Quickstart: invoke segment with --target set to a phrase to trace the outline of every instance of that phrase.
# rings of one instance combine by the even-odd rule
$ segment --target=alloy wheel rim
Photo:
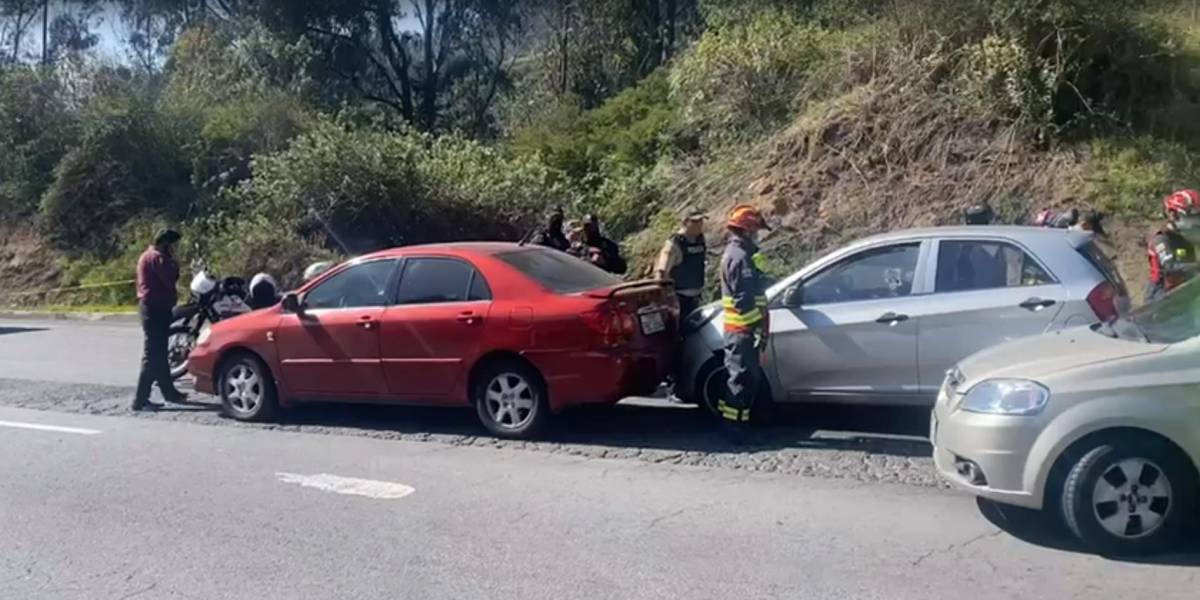
[[[225,396],[232,408],[239,412],[246,413],[252,412],[261,404],[263,396],[263,388],[262,381],[256,370],[245,364],[237,364],[229,372],[225,379],[224,386]]]
[[[1134,539],[1149,536],[1161,527],[1169,511],[1172,500],[1171,484],[1160,466],[1145,458],[1129,458],[1117,462],[1106,468],[1093,487],[1092,504],[1094,513],[1101,526],[1110,534],[1123,539]]]
[[[505,429],[518,429],[524,426],[534,417],[536,410],[536,399],[533,388],[526,379],[517,373],[506,372],[498,375],[491,380],[485,389],[484,400],[489,417],[498,426]]]

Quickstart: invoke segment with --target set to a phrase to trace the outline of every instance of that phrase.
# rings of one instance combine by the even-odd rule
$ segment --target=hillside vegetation
[[[1022,223],[1041,207],[1095,207],[1110,215],[1110,249],[1135,287],[1145,278],[1141,241],[1153,226],[1160,197],[1180,186],[1200,186],[1195,156],[1200,113],[1200,29],[1196,3],[1122,0],[661,0],[643,3],[534,1],[328,2],[317,7],[279,1],[194,2],[125,4],[128,17],[156,28],[153,36],[129,36],[125,60],[100,56],[87,36],[89,2],[77,5],[70,30],[44,55],[0,49],[0,303],[131,303],[131,286],[89,287],[130,279],[134,260],[155,227],[173,223],[187,236],[184,261],[204,257],[219,274],[269,270],[292,284],[307,262],[397,245],[460,239],[519,239],[551,206],[599,214],[643,274],[663,237],[685,210],[699,208],[719,217],[736,202],[760,204],[781,226],[764,241],[779,270],[789,270],[848,239],[895,228],[960,222],[963,207],[987,200],[1005,222]],[[80,286],[86,289],[46,295],[29,291]],[[711,241],[720,240],[720,218],[713,218]]]

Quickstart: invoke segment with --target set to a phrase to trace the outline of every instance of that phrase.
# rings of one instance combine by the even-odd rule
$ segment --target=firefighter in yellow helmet
[[[728,376],[728,395],[718,402],[718,410],[735,443],[740,443],[742,432],[749,423],[752,403],[762,382],[760,356],[767,346],[769,331],[769,315],[766,305],[766,278],[762,270],[763,261],[756,240],[758,232],[769,228],[761,212],[747,205],[739,205],[731,212],[727,226],[729,234],[720,265],[720,274],[723,308],[725,363]]]

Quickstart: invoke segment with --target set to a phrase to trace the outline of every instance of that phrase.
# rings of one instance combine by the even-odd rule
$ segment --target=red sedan
[[[530,438],[552,414],[577,404],[618,402],[623,397],[652,392],[668,371],[676,336],[678,306],[669,287],[651,281],[628,283],[571,256],[546,248],[505,243],[460,243],[399,248],[347,261],[284,297],[282,304],[218,323],[202,336],[187,362],[198,391],[220,395],[226,414],[241,420],[268,420],[280,406],[307,401],[339,401],[475,407],[483,424],[497,436]]]

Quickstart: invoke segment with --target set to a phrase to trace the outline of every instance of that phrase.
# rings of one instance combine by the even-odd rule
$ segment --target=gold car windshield
[[[1150,342],[1168,344],[1184,341],[1200,334],[1200,277],[1192,280],[1173,290],[1167,295],[1132,312],[1130,318],[1138,327]]]

